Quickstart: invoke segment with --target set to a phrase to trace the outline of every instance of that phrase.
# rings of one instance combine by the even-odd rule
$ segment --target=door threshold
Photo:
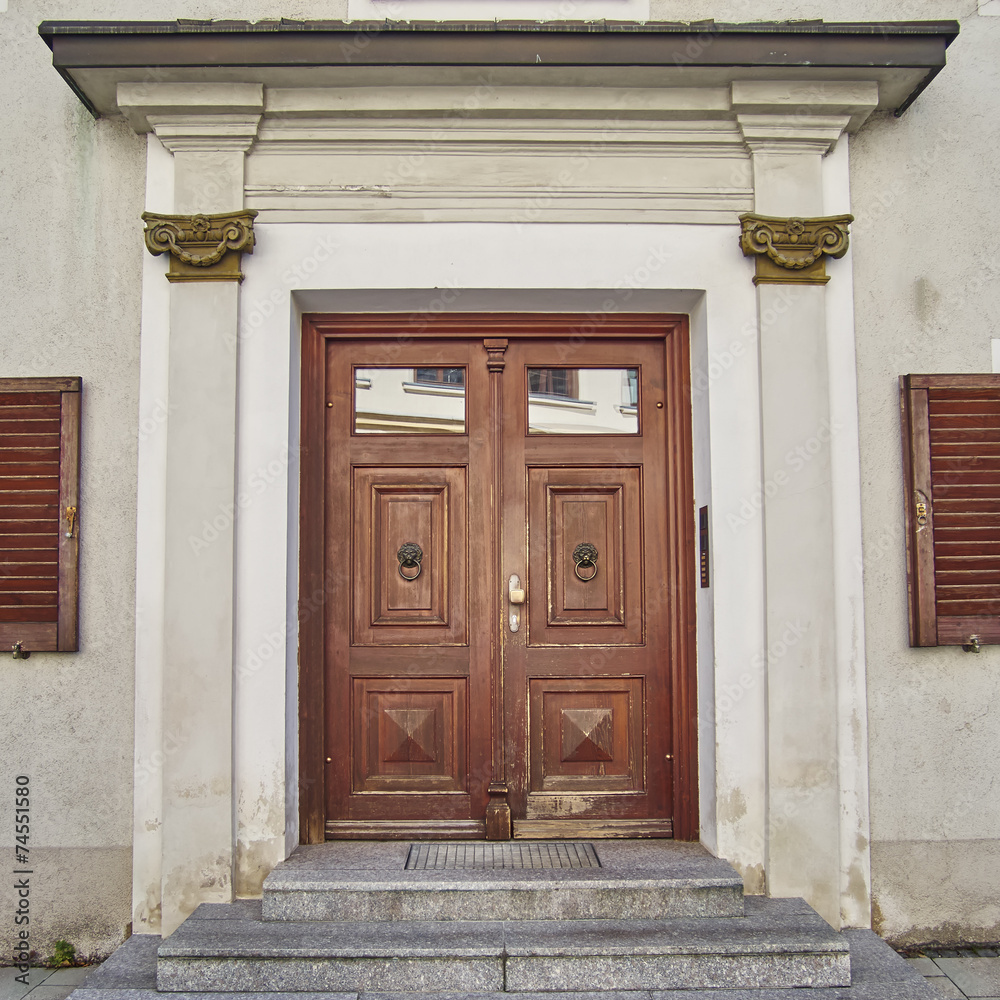
[[[644,820],[570,819],[548,819],[544,820],[513,820],[513,839],[567,840],[584,839],[618,839],[673,838],[672,820],[668,819]]]
[[[485,826],[483,821],[467,820],[445,820],[429,821],[425,820],[375,821],[342,820],[326,822],[326,840],[373,840],[466,839],[485,839]]]

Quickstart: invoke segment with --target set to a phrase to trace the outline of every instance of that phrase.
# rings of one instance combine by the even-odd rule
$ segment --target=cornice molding
[[[811,153],[823,156],[832,150],[851,122],[850,115],[826,115],[803,113],[773,114],[740,114],[736,116],[746,147],[753,153],[767,153],[790,154]]]
[[[849,224],[854,221],[852,215],[815,218],[778,218],[745,213],[739,217],[741,225],[740,245],[745,256],[754,257],[756,262],[755,285],[763,283],[802,284],[825,284],[830,280],[825,270],[825,257],[842,258],[849,248]]]
[[[172,153],[181,152],[202,152],[223,151],[246,152],[255,141],[261,115],[157,115],[149,114],[147,120],[153,131],[164,147]]]
[[[172,282],[201,281],[242,281],[244,276],[240,268],[242,253],[252,253],[255,239],[252,222],[258,213],[254,210],[244,210],[237,212],[202,215],[163,215],[146,212],[141,216],[146,225],[144,236],[147,249],[155,256],[165,253],[170,254],[166,278]]]

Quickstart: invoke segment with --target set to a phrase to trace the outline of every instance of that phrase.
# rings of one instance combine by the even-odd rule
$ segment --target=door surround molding
[[[301,450],[299,589],[299,756],[300,842],[317,844],[325,839],[326,773],[324,664],[325,602],[327,570],[324,564],[325,428],[325,344],[330,338],[409,341],[425,338],[564,337],[570,342],[619,338],[664,340],[667,394],[667,579],[660,585],[669,603],[669,650],[672,690],[674,837],[683,840],[698,840],[698,772],[695,613],[696,536],[693,487],[689,325],[687,316],[650,314],[454,313],[432,318],[405,313],[359,314],[305,314],[302,319]]]

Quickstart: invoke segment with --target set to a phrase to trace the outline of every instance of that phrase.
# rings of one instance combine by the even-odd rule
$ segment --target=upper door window
[[[583,368],[529,367],[526,371],[529,434],[596,435],[594,434],[639,434],[639,368]]]
[[[466,372],[463,366],[447,367],[376,367],[355,369],[355,399],[354,430],[355,434],[464,434],[466,429]]]

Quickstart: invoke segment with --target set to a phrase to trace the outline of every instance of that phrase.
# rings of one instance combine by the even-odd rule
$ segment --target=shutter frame
[[[32,393],[58,393],[59,421],[58,436],[58,471],[57,516],[54,525],[36,533],[39,542],[56,551],[55,620],[42,620],[27,606],[23,618],[13,618],[13,608],[8,608],[7,620],[0,620],[0,652],[10,649],[19,641],[25,651],[76,651],[78,647],[80,423],[82,381],[79,377],[0,378],[0,415],[5,408],[25,403]],[[67,527],[66,510],[71,507],[77,508],[71,537],[66,537]],[[0,489],[3,472],[16,472],[15,468],[0,470]],[[17,604],[17,591],[6,591],[14,596]],[[5,562],[4,553],[0,552],[0,563]],[[0,519],[5,515],[0,507]]]
[[[964,608],[965,613],[954,613],[954,608],[978,599],[1000,602],[1000,374],[962,375],[910,375],[900,377],[909,626],[910,646],[962,645],[976,635],[981,643],[1000,643],[1000,614]],[[919,523],[917,501],[926,502],[925,523]],[[978,557],[988,568],[967,569],[970,560]],[[966,555],[965,550],[986,546],[986,555]],[[967,586],[962,578],[967,571],[973,578]]]

